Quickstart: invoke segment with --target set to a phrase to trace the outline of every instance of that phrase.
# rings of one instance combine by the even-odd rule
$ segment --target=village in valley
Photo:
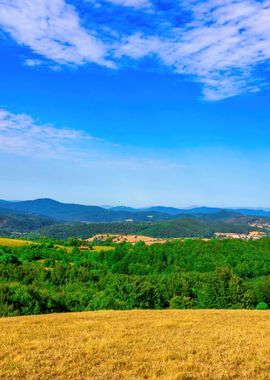
[[[256,231],[250,231],[252,232],[244,233],[223,233],[217,232],[215,233],[215,237],[219,239],[234,239],[253,240],[257,240],[267,236],[266,232]]]

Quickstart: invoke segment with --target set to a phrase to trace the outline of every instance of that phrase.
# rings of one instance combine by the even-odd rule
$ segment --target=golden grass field
[[[92,242],[96,240],[99,240],[104,241],[109,238],[111,238],[114,243],[120,243],[127,242],[133,244],[135,244],[143,241],[146,245],[150,245],[158,243],[162,244],[167,243],[168,239],[156,238],[151,237],[142,235],[122,234],[98,234],[86,240],[89,242]],[[169,240],[173,240],[174,239],[169,239]]]
[[[139,311],[111,311],[89,312],[44,315],[38,316],[0,318],[0,379],[25,379],[29,380],[58,379],[134,380],[141,379],[184,380],[198,379],[202,380],[235,379],[255,380],[270,379],[270,311],[232,311],[189,310]]]
[[[8,246],[12,247],[21,246],[32,244],[38,244],[38,242],[17,239],[7,238],[0,237],[0,246]],[[109,246],[101,246],[95,245],[97,246],[93,246],[93,250],[96,251],[106,251],[113,250],[116,248]],[[69,247],[62,245],[56,244],[55,247],[58,248],[65,249],[68,253],[72,252],[73,247]]]
[[[109,246],[100,246],[96,245],[91,248],[95,251],[108,251],[115,250],[115,247]]]
[[[29,244],[33,244],[33,242],[31,241],[21,240],[17,239],[5,238],[1,238],[0,236],[0,246],[21,246]]]

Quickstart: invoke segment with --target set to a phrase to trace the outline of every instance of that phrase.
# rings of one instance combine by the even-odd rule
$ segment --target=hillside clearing
[[[115,247],[110,246],[94,245],[93,247],[92,245],[92,250],[97,251],[110,251],[115,250]]]
[[[106,239],[111,239],[112,242],[117,243],[123,243],[127,242],[128,243],[135,244],[139,242],[143,242],[147,245],[150,245],[158,243],[162,244],[167,243],[168,239],[155,238],[147,236],[142,235],[122,234],[98,234],[88,239],[85,239],[89,242],[93,242],[97,240],[104,241],[108,240]]]
[[[0,379],[7,379],[115,379],[156,379],[177,380],[198,379],[202,380],[235,379],[269,379],[270,366],[269,361],[269,350],[270,320],[268,311],[181,310],[161,311],[109,311],[56,314],[37,316],[4,318],[0,319],[0,341],[1,345],[0,358]]]

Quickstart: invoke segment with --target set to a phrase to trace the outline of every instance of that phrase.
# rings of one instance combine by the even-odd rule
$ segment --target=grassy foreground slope
[[[203,380],[234,379],[269,379],[270,368],[269,359],[270,339],[269,341],[270,322],[269,313],[265,311],[184,310],[156,311],[105,311],[58,314],[24,317],[4,318],[0,319],[0,379],[25,379],[29,380],[40,379],[71,379],[120,380],[157,379],[176,380],[199,379]]]

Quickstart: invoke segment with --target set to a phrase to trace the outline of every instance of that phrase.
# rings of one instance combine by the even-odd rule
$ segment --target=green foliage
[[[1,236],[10,236],[14,235],[14,231],[19,234],[32,232],[30,231],[41,229],[51,225],[55,224],[55,221],[50,220],[50,219],[35,215],[23,214],[18,214],[0,207],[0,224]]]
[[[73,237],[69,237],[67,240],[66,244],[67,246],[78,247],[81,245],[81,241]]]
[[[256,307],[257,310],[267,310],[268,308],[268,307],[267,303],[263,302],[259,302],[257,306]]]
[[[193,304],[192,305],[192,300],[190,297],[186,296],[181,296],[175,295],[170,301],[170,308],[173,309],[187,309],[192,308]]]
[[[213,274],[209,279],[207,284],[206,299],[206,307],[209,308],[223,309],[230,308],[243,308],[244,306],[243,300],[244,292],[243,282],[241,278],[234,274],[231,269],[224,267],[226,268],[217,268]]]
[[[115,250],[105,251],[80,251],[77,247],[77,239],[72,240],[74,245],[72,250],[59,247],[52,241],[44,238],[40,244],[15,247],[0,247],[0,315],[24,315],[55,312],[112,309],[157,309],[170,308],[175,309],[198,308],[262,308],[270,304],[270,238],[254,241],[226,240],[214,240],[208,241],[196,240],[174,241],[150,246],[140,243],[133,245],[126,243],[115,245]]]
[[[27,235],[31,238],[37,238],[44,235],[54,239],[67,239],[71,236],[84,239],[99,234],[131,234],[144,235],[159,238],[203,237],[208,238],[213,237],[215,232],[225,232],[246,233],[255,229],[248,225],[251,218],[246,216],[236,217],[227,219],[222,217],[222,215],[195,215],[189,216],[182,216],[172,220],[146,222],[140,221],[132,222],[128,222],[80,223],[73,223],[69,224],[65,223],[52,224],[36,230]]]

